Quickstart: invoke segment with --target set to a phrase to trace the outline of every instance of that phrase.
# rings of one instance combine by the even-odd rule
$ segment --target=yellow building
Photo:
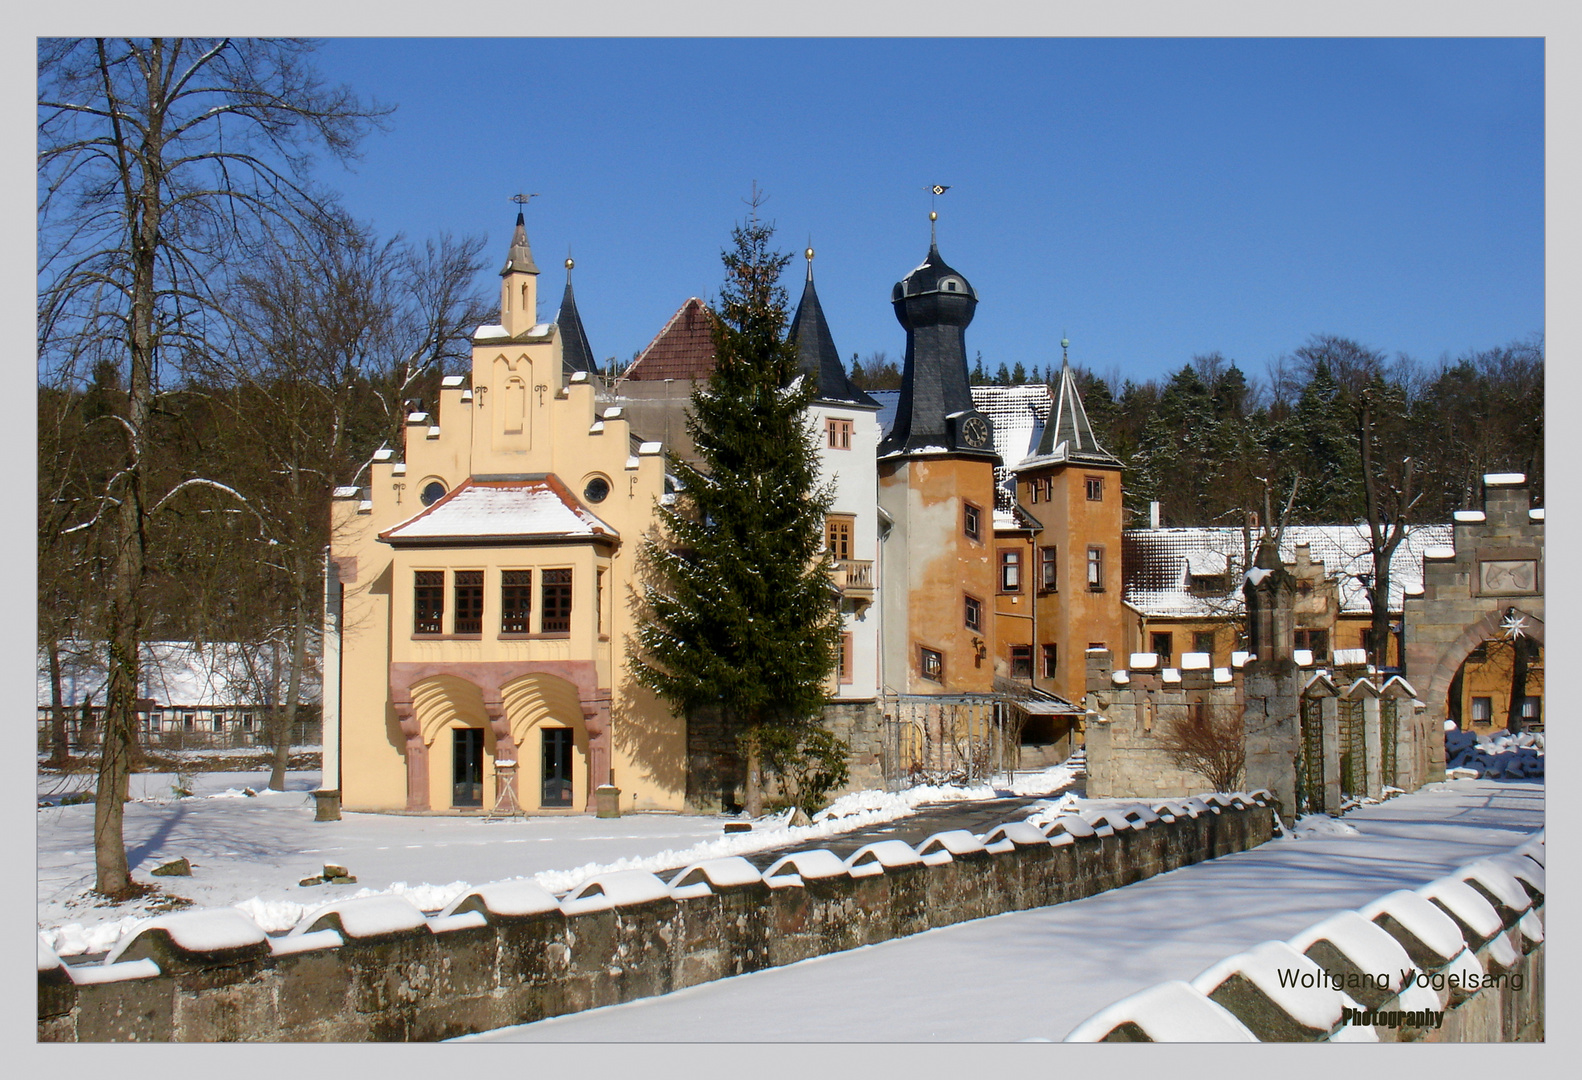
[[[664,493],[664,460],[659,443],[637,443],[619,409],[599,409],[586,360],[588,352],[569,286],[556,323],[536,323],[538,277],[520,213],[502,278],[500,322],[474,332],[471,379],[446,378],[436,413],[416,412],[406,418],[404,455],[381,453],[364,488],[339,488],[332,506],[332,625],[325,652],[337,669],[326,688],[327,726],[338,725],[339,741],[326,730],[326,787],[339,783],[346,809],[463,812],[495,808],[505,786],[498,777],[514,774],[515,801],[529,812],[587,812],[599,786],[619,786],[621,809],[680,809],[684,795],[685,724],[633,680],[624,644],[635,629],[629,603],[638,540],[653,526],[655,501]]]

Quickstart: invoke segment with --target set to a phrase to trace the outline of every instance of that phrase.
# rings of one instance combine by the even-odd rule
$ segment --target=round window
[[[596,476],[587,481],[584,491],[584,496],[590,503],[598,503],[603,501],[608,495],[610,491],[610,483],[602,477]]]
[[[425,506],[430,506],[446,494],[445,486],[440,481],[432,481],[424,486],[420,494],[420,501]]]

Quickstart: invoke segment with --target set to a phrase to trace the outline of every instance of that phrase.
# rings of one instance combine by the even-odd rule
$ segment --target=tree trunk
[[[1371,595],[1370,647],[1373,653],[1373,662],[1380,669],[1389,666],[1390,616],[1388,605],[1393,552],[1400,534],[1396,533],[1396,537],[1382,547],[1374,549],[1374,583]]]
[[[47,650],[51,688],[51,755],[47,763],[54,767],[63,769],[69,764],[70,752],[67,730],[67,718],[63,695],[58,641],[51,635],[47,643]]]
[[[291,741],[297,712],[302,672],[306,661],[308,635],[305,617],[305,607],[302,601],[302,559],[297,559],[295,567],[295,586],[296,600],[293,606],[293,639],[288,665],[287,685],[280,713],[282,719],[277,727],[269,786],[270,790],[285,791]]]
[[[757,818],[763,814],[763,796],[761,772],[761,750],[758,737],[755,730],[746,737],[746,766],[747,772],[744,793],[745,811],[749,818]]]
[[[1511,684],[1507,715],[1507,730],[1513,734],[1522,730],[1522,706],[1525,701],[1528,677],[1528,662],[1525,641],[1522,637],[1514,637],[1511,643],[1514,652]]]

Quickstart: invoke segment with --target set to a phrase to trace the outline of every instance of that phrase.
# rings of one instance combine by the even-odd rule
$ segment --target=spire
[[[515,272],[535,274],[539,272],[533,260],[526,232],[523,213],[519,208],[511,245],[506,262],[501,272],[502,276]],[[521,201],[525,204],[526,198],[518,196]]]
[[[1120,466],[1121,462],[1098,444],[1091,427],[1066,354],[1069,341],[1062,338],[1062,366],[1053,409],[1033,457],[1083,461],[1092,464]]]
[[[894,423],[878,449],[881,456],[921,453],[947,453],[996,458],[991,424],[975,407],[970,391],[965,351],[965,329],[972,320],[979,298],[964,276],[944,262],[936,245],[932,243],[926,260],[892,288],[892,302],[897,319],[908,332],[902,382]]]
[[[554,321],[562,343],[563,367],[567,373],[579,371],[595,373],[596,367],[591,349],[574,298],[571,272],[574,266],[574,261],[569,254],[564,263],[567,273],[564,295]]]
[[[879,409],[879,403],[851,383],[842,364],[815,290],[812,271],[813,247],[807,247],[805,254],[808,265],[804,291],[788,330],[787,339],[797,348],[800,370],[818,384],[814,400],[840,403],[857,407]]]

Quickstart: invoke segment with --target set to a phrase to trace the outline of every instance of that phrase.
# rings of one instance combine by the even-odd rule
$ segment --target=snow
[[[1486,521],[1486,516],[1484,511],[1457,510],[1453,512],[1452,516],[1454,521],[1460,523],[1480,523]]]
[[[569,894],[560,904],[561,909],[567,916],[608,909],[617,906],[641,904],[669,898],[670,890],[664,881],[650,871],[624,870],[596,876]]]
[[[393,540],[404,540],[480,536],[569,536],[618,535],[614,529],[592,513],[561,494],[546,481],[466,483],[439,502],[381,534]]]
[[[1327,1033],[1340,1023],[1345,1008],[1360,1008],[1359,1004],[1348,995],[1325,984],[1323,969],[1283,941],[1267,941],[1245,952],[1228,957],[1212,965],[1191,981],[1192,985],[1210,997],[1218,987],[1233,976],[1239,975],[1255,986],[1271,1002],[1303,1027]],[[1307,987],[1289,985],[1280,976],[1285,972],[1294,972],[1299,980],[1310,975],[1318,984]]]
[[[1318,923],[1290,939],[1291,947],[1305,955],[1315,943],[1326,940],[1353,963],[1359,972],[1372,977],[1385,976],[1388,992],[1395,993],[1402,991],[1403,973],[1418,970],[1403,947],[1385,930],[1355,911],[1344,911]]]
[[[1159,659],[1156,653],[1148,652],[1131,653],[1127,664],[1130,670],[1150,669],[1159,665]]]
[[[714,888],[743,886],[762,882],[762,875],[752,863],[738,855],[692,863],[671,879],[672,891],[695,884],[704,884]]]
[[[552,893],[531,881],[517,880],[489,883],[470,889],[447,905],[441,913],[447,916],[479,906],[491,914],[509,917],[523,917],[559,909],[559,901]]]
[[[856,877],[881,874],[888,868],[922,865],[922,861],[918,854],[909,844],[897,839],[888,839],[864,845],[846,859],[845,863],[851,876]]]
[[[426,925],[424,913],[408,899],[399,895],[377,895],[350,899],[327,905],[312,912],[291,933],[303,933],[326,929],[337,929],[347,938],[369,938],[410,931]]]
[[[1422,894],[1406,890],[1399,890],[1382,897],[1361,909],[1361,915],[1376,923],[1381,915],[1387,914],[1414,936],[1433,954],[1438,964],[1447,963],[1466,948],[1465,940],[1452,919]]]
[[[1063,1039],[1082,1018],[1084,1009],[1116,1001],[1169,980],[1184,981],[1220,959],[1268,940],[1288,938],[1339,911],[1358,908],[1394,889],[1411,889],[1477,858],[1508,852],[1543,822],[1543,787],[1530,782],[1457,781],[1357,809],[1345,816],[1359,835],[1274,842],[1073,902],[942,927],[909,937],[641,1000],[479,1035],[479,1040],[535,1042],[971,1042]]]
[[[1135,1023],[1155,1042],[1258,1042],[1257,1038],[1229,1011],[1185,981],[1170,980],[1116,1002],[1084,1021],[1066,1037],[1068,1042],[1094,1042],[1127,1021]]]
[[[1482,479],[1484,484],[1488,486],[1511,486],[1524,484],[1527,480],[1524,473],[1491,473],[1483,475]]]
[[[1210,653],[1198,652],[1186,652],[1181,655],[1180,666],[1181,670],[1209,670],[1212,666],[1212,657]]]
[[[103,984],[145,978],[156,977],[161,973],[156,961],[145,958],[128,962],[100,965],[83,965],[67,968],[71,981],[78,985]]]
[[[242,949],[264,943],[267,937],[254,921],[241,912],[233,908],[181,912],[156,917],[139,928],[139,934],[162,930],[166,932],[175,946],[188,952],[210,953]],[[106,958],[107,963],[115,963],[135,938],[128,935]]]
[[[1493,858],[1473,862],[1461,868],[1456,875],[1460,880],[1475,882],[1493,896],[1498,903],[1512,913],[1526,912],[1531,906],[1531,901],[1526,891],[1513,874]]]
[[[1424,559],[1443,560],[1453,560],[1456,556],[1456,551],[1453,546],[1439,545],[1434,545],[1424,548],[1423,555]]]

